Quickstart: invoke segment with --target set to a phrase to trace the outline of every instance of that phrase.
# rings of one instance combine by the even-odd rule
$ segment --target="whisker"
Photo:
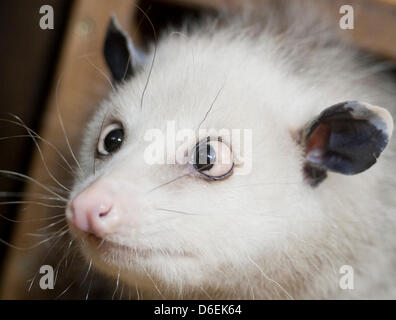
[[[65,226],[60,227],[60,229],[56,231],[43,233],[31,233],[29,232],[23,234],[25,235],[37,237],[44,237],[55,236],[61,232],[62,231],[66,229],[67,225],[63,225]]]
[[[70,266],[72,265],[76,256],[78,252],[78,250],[74,250],[74,252],[72,254],[70,261]],[[66,277],[69,276],[71,269],[72,268],[67,268],[66,274],[65,275]]]
[[[164,211],[164,212],[180,214],[189,215],[200,216],[203,214],[199,214],[187,212],[183,211],[167,209],[163,208],[160,208],[156,207],[155,209],[159,211]]]
[[[56,240],[51,246],[44,257],[41,261],[41,265],[44,264],[44,263],[52,251],[53,249],[60,240],[61,239],[63,235],[61,236],[56,238]],[[30,292],[33,285],[39,273],[39,270],[38,270],[30,281],[30,284],[28,288],[28,292]],[[59,231],[54,233],[54,238],[55,236],[55,235],[62,231],[63,228],[62,227]],[[53,238],[52,236],[51,240]],[[67,229],[66,231],[68,231]]]
[[[71,249],[72,244],[74,243],[75,239],[71,239],[69,242],[68,249],[66,250],[70,251]],[[65,264],[65,268],[67,268],[68,264],[68,260],[66,257]]]
[[[200,289],[210,300],[214,300],[213,299],[203,287],[200,287]]]
[[[157,53],[157,36],[154,25],[153,24],[151,20],[144,10],[137,5],[135,5],[138,10],[144,15],[150,24],[151,27],[153,32],[154,40],[154,49],[153,58],[150,67],[148,75],[144,88],[142,92],[140,103],[140,107],[142,110],[143,106],[143,102],[144,98],[152,72],[154,65]]]
[[[121,268],[119,268],[118,274],[116,282],[116,286],[115,291],[114,291],[112,296],[112,300],[114,300],[114,298],[119,286],[120,274]]]
[[[87,62],[96,70],[103,76],[110,85],[112,90],[115,91],[115,86],[114,88],[113,84],[107,74],[96,65],[90,60],[88,55],[85,55],[81,57],[85,59],[86,59]],[[129,64],[129,60],[128,62],[127,66]]]
[[[150,193],[162,187],[170,184],[184,177],[190,175],[188,174],[184,174],[182,175],[177,177],[169,181],[159,185],[153,188],[146,193]]]
[[[87,271],[81,282],[80,286],[81,288],[83,284],[86,280],[91,269],[92,265],[92,258],[91,258],[89,263]]]
[[[19,117],[15,116],[14,116],[26,129],[28,133],[31,137],[36,147],[43,164],[45,169],[47,173],[53,181],[63,189],[68,192],[70,192],[70,189],[69,189],[61,183],[59,181],[52,173],[48,167],[42,151],[34,136],[31,134],[30,130]]]
[[[61,265],[62,265],[63,261],[67,260],[67,256],[69,255],[70,251],[70,247],[68,247],[68,248],[59,261],[56,266],[55,271],[54,285],[56,284],[58,277]],[[60,251],[64,249],[62,248],[67,245],[65,244],[59,248]]]
[[[137,295],[137,300],[140,300],[140,296],[139,291],[136,283],[135,287]]]
[[[41,202],[33,201],[7,201],[5,202],[0,202],[0,205],[20,204],[32,204],[41,206],[51,208],[66,208],[66,206],[62,205],[53,205]]]
[[[51,217],[44,217],[35,219],[17,220],[9,218],[3,215],[0,215],[0,217],[6,220],[7,221],[15,223],[33,222],[49,220],[52,220],[61,217],[65,216],[63,214],[59,214]]]
[[[159,289],[155,282],[154,281],[151,277],[150,275],[144,267],[143,268],[146,274],[153,284],[155,288],[163,300],[164,298],[165,300],[165,297]]]
[[[30,197],[35,197],[39,200],[49,200],[53,201],[68,202],[64,200],[57,197],[52,197],[46,194],[37,193],[19,192],[0,192],[0,198],[18,198],[27,197],[32,198]]]
[[[259,265],[255,262],[248,256],[247,255],[248,260],[260,271],[264,278],[273,283],[281,289],[286,295],[289,299],[294,300],[294,298],[284,289],[282,285],[281,285],[276,281],[267,276]]]
[[[32,135],[34,135],[34,138],[39,140],[46,144],[57,153],[57,154],[63,161],[68,167],[70,169],[67,169],[61,165],[60,166],[72,175],[76,173],[74,169],[69,163],[63,155],[58,148],[49,141],[40,136],[39,134],[24,124],[7,119],[0,119],[0,121],[10,123],[21,127],[25,129],[30,134],[26,135],[19,135],[8,137],[4,137],[0,138],[0,140],[5,140],[11,138],[20,138],[24,137],[28,138],[32,138]],[[19,118],[16,115],[10,114],[11,116]]]
[[[32,182],[33,182],[47,191],[53,195],[54,195],[60,199],[67,201],[67,199],[61,196],[53,191],[48,187],[41,183],[35,179],[27,175],[12,171],[6,170],[0,170],[0,172],[1,174],[10,175],[23,178]]]
[[[218,91],[215,97],[206,113],[204,117],[200,123],[197,130],[199,130],[202,125],[207,118],[218,98],[220,94],[224,88],[225,86],[225,82],[224,82]]]
[[[45,243],[55,238],[59,238],[64,236],[68,231],[67,229],[66,231],[64,231],[58,235],[58,232],[54,235],[53,236],[41,241],[36,244],[29,247],[24,248],[16,246],[0,238],[0,243],[2,243],[14,249],[23,251],[28,250],[30,250],[38,247],[44,243]],[[66,228],[69,226],[65,226]]]
[[[63,222],[66,222],[66,218],[64,217],[59,220],[48,225],[37,229],[37,231],[42,232],[40,231],[44,231],[53,227],[54,226],[58,225]]]
[[[100,249],[103,244],[105,240],[103,238],[97,247],[97,249]]]
[[[120,300],[122,300],[122,298],[124,290],[124,285],[126,284],[122,283],[120,296],[119,299]]]
[[[76,279],[72,281],[67,288],[63,291],[57,296],[55,298],[56,301],[58,299],[65,294],[74,284],[77,280]]]
[[[94,274],[92,271],[89,284],[86,296],[85,295],[85,300],[88,300],[92,285],[94,276]]]

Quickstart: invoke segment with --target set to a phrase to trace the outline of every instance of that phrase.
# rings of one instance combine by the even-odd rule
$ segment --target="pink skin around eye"
[[[218,177],[227,174],[231,169],[233,165],[233,159],[232,152],[229,147],[225,144],[219,141],[215,141],[211,142],[211,144],[216,154],[216,161],[211,169],[205,172],[205,174],[215,177]]]

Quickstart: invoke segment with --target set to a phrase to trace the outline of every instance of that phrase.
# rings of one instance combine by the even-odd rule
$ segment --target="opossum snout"
[[[84,190],[72,200],[67,210],[67,215],[71,223],[79,230],[100,237],[113,232],[119,224],[121,219],[120,218],[119,211],[115,206],[111,195],[106,192],[98,186],[94,184]]]

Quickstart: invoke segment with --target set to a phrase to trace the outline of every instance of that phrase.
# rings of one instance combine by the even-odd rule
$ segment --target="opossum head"
[[[311,241],[321,247],[320,232],[328,227],[328,216],[323,207],[322,196],[331,185],[327,180],[344,182],[372,166],[389,141],[393,127],[392,118],[385,109],[356,101],[345,101],[353,94],[341,86],[322,85],[309,78],[296,76],[272,47],[269,39],[259,46],[242,37],[234,38],[225,31],[219,31],[217,36],[193,35],[186,37],[174,34],[162,40],[146,58],[113,20],[110,25],[105,44],[105,54],[116,88],[102,104],[85,130],[80,155],[81,174],[76,178],[66,214],[73,233],[82,240],[83,253],[100,269],[131,284],[154,286],[162,292],[167,288],[174,290],[209,288],[223,290],[247,283],[255,273],[275,274],[285,256],[292,255],[294,260],[309,255],[313,248],[303,243]]]

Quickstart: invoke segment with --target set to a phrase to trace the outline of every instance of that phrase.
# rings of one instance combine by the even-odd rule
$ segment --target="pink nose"
[[[91,186],[76,196],[72,201],[69,208],[69,213],[71,220],[75,227],[81,231],[101,237],[106,234],[113,232],[119,221],[119,216],[113,205],[112,198],[107,194],[94,186]]]

